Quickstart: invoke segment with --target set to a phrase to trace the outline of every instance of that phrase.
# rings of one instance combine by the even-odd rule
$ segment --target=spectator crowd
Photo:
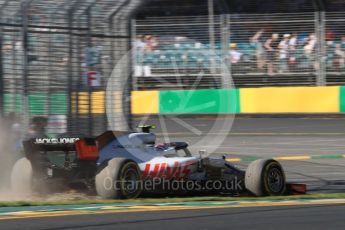
[[[232,65],[233,71],[243,71],[246,67],[250,72],[265,73],[271,75],[298,72],[311,72],[320,69],[319,61],[323,53],[327,69],[341,72],[345,70],[345,35],[341,36],[336,36],[330,32],[326,32],[325,47],[318,47],[320,41],[317,37],[315,33],[297,32],[279,34],[274,32],[269,33],[261,29],[251,36],[247,42],[236,40],[229,44],[229,51],[226,59]],[[160,37],[151,35],[138,35],[133,45],[136,51],[136,57],[137,63],[143,63],[154,68],[171,68],[167,65],[163,66],[163,62],[174,61],[179,65],[185,67],[196,68],[196,65],[185,64],[188,62],[209,62],[211,55],[205,55],[205,50],[211,50],[211,45],[204,42],[195,42],[187,38],[175,37],[168,42]],[[217,55],[223,55],[221,44],[215,44],[214,48]],[[202,66],[207,68],[207,63]]]

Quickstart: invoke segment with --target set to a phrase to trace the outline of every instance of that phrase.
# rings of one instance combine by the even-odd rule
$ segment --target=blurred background
[[[286,0],[281,1],[265,0],[141,0],[0,0],[0,110],[5,126],[23,133],[30,128],[30,119],[36,116],[48,117],[48,133],[55,135],[65,133],[97,135],[108,129],[130,129],[132,125],[132,114],[165,114],[176,113],[207,114],[222,113],[230,114],[253,113],[339,113],[344,109],[342,85],[345,81],[345,3],[340,0]],[[194,104],[208,102],[198,98],[208,95],[216,95],[211,97],[219,97],[220,89],[231,89],[222,100],[230,104],[227,109],[217,104],[212,109],[190,111],[187,104],[175,106],[186,98],[175,91],[183,90],[194,95]],[[112,72],[111,94],[105,92]],[[272,104],[269,108],[259,103]],[[277,101],[269,103],[272,98]],[[113,125],[109,128],[109,120]],[[283,109],[280,104],[286,104]]]

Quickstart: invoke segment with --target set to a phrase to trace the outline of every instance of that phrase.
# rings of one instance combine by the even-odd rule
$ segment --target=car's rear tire
[[[108,199],[128,199],[135,198],[139,196],[141,192],[141,175],[140,170],[137,164],[130,160],[123,158],[114,158],[109,161],[107,166],[98,172],[95,178],[95,185],[97,194],[103,198]]]
[[[20,197],[29,197],[32,195],[33,191],[33,170],[31,162],[26,158],[24,157],[20,159],[14,164],[14,165],[12,169],[11,176],[11,189],[13,193],[13,195]]]
[[[285,194],[286,186],[285,174],[283,169],[279,162],[272,159],[260,159],[251,163],[248,167],[245,174],[245,185],[246,189],[252,193],[257,196],[268,196],[281,195]]]

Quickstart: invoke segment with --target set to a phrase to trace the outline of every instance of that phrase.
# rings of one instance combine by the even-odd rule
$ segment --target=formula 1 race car
[[[94,191],[103,198],[135,198],[143,194],[170,194],[206,192],[225,194],[250,193],[257,196],[282,195],[287,193],[288,188],[282,166],[276,161],[272,159],[262,159],[252,162],[245,172],[226,161],[225,157],[204,157],[203,151],[194,156],[189,150],[187,142],[176,142],[160,144],[156,144],[156,136],[149,131],[152,126],[143,126],[141,132],[108,131],[95,138],[35,138],[23,142],[25,157],[17,161],[12,170],[11,181],[13,190],[28,195],[38,190],[45,182],[57,179],[68,185],[81,184]],[[58,155],[63,155],[63,162],[57,162],[53,158]]]

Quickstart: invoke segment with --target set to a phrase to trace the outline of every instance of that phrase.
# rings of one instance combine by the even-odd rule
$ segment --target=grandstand
[[[330,85],[344,83],[345,69],[344,62],[345,42],[344,13],[339,10],[343,10],[343,5],[339,3],[338,11],[331,12],[318,11],[322,8],[327,10],[336,8],[328,1],[322,7],[320,2],[306,1],[280,1],[276,3],[272,1],[245,1],[241,3],[234,1],[227,1],[227,7],[221,8],[223,1],[216,1],[212,23],[207,13],[207,1],[188,1],[184,4],[177,6],[170,1],[166,1],[168,9],[173,5],[171,9],[155,11],[157,4],[153,3],[141,12],[134,23],[136,28],[132,36],[137,38],[132,44],[137,43],[135,59],[137,83],[135,88],[142,89],[165,88],[187,88],[193,86],[199,75],[204,75],[196,87],[201,88],[223,88],[222,79],[223,68],[229,70],[236,87],[271,86],[302,85]],[[278,36],[278,42],[284,40],[284,35],[289,37],[287,42],[294,40],[295,44],[285,50],[276,46],[273,60],[268,60],[268,53],[265,47],[265,43],[275,32]],[[154,38],[154,48],[145,49],[146,44],[151,45],[152,41],[146,39],[147,35]],[[273,61],[273,74],[269,69],[269,61]],[[167,17],[158,12],[169,12]],[[178,6],[185,15],[181,16]],[[199,16],[190,16],[194,14],[199,14]],[[214,31],[211,36],[210,30]],[[310,45],[312,50],[308,51]]]

